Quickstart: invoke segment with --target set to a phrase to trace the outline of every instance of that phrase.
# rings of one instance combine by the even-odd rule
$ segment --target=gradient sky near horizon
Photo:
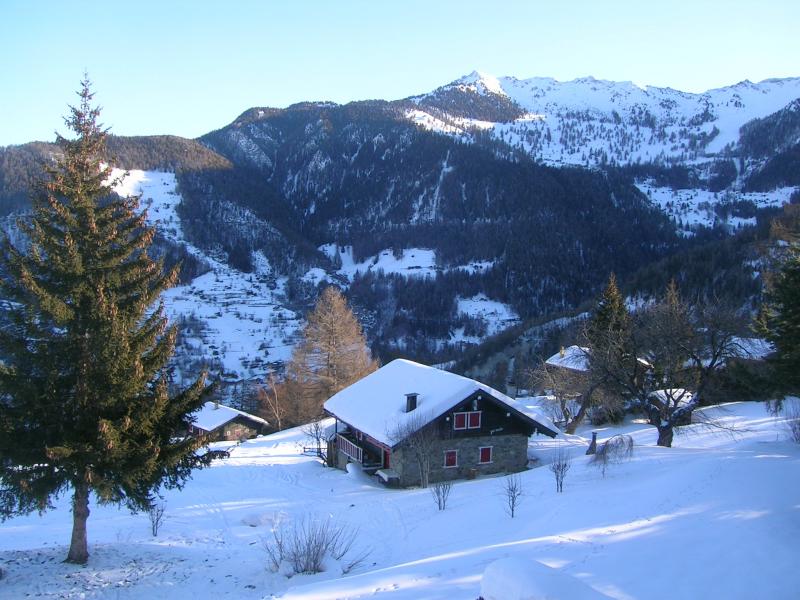
[[[85,70],[93,82],[104,123],[119,135],[173,134],[191,138],[228,124],[250,106],[284,107],[302,100],[331,100],[337,102],[377,98],[396,99],[430,91],[474,70],[523,78],[547,75],[563,81],[585,76],[700,92],[746,80],[800,76],[800,3],[795,0],[709,0],[649,2],[638,0],[519,0],[405,0],[401,2],[374,0],[298,0],[283,2],[264,0],[140,0],[125,3],[114,0],[0,0],[0,146],[54,138]]]

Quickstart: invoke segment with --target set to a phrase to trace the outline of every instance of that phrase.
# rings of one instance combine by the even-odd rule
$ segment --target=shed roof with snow
[[[556,367],[565,368],[581,372],[588,371],[588,363],[589,349],[584,347],[580,347],[575,344],[565,348],[553,355],[545,361],[548,365]]]
[[[267,421],[259,417],[212,401],[204,402],[203,407],[198,411],[192,414],[194,421],[192,425],[196,428],[209,432],[214,430],[239,417],[243,417],[262,426],[268,425]]]
[[[328,413],[384,444],[392,447],[396,442],[392,432],[407,431],[409,427],[421,427],[433,421],[473,393],[481,391],[533,426],[537,431],[555,436],[559,431],[552,421],[533,408],[525,406],[504,394],[482,383],[459,375],[404,359],[397,359],[337,393],[324,403],[324,408]],[[416,408],[407,413],[407,394],[416,394]]]

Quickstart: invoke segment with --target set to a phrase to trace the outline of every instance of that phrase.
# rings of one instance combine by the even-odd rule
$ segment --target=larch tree
[[[165,274],[162,265],[146,253],[155,233],[138,209],[138,197],[120,198],[110,193],[112,169],[103,162],[106,132],[98,122],[99,108],[93,107],[90,83],[85,78],[78,93],[80,101],[65,120],[75,139],[56,136],[61,152],[46,172],[40,191],[32,199],[34,214],[18,223],[27,240],[24,251],[4,239],[0,253],[0,295],[8,300],[0,342],[0,519],[52,508],[52,499],[72,489],[73,531],[66,561],[81,564],[88,560],[87,522],[92,491],[99,503],[125,504],[133,511],[150,509],[159,487],[180,487],[202,460],[194,454],[202,440],[174,438],[190,422],[189,415],[202,405],[206,388],[203,375],[183,391],[170,396],[167,363],[173,351],[177,329],[169,326],[157,298],[176,280],[177,268]]]
[[[313,311],[308,315],[301,342],[295,349],[287,369],[283,392],[283,397],[290,403],[295,423],[302,423],[320,416],[322,412],[322,404],[334,394],[377,369],[377,362],[372,358],[360,325],[341,292],[334,287],[328,287],[322,292]]]

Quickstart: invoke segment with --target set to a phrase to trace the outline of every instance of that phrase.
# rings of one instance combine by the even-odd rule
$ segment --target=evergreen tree
[[[774,346],[776,351],[770,362],[773,368],[774,378],[781,392],[795,394],[800,392],[800,250],[792,248],[791,253],[772,280],[760,318],[759,325],[760,330]]]
[[[323,291],[314,309],[308,316],[301,343],[297,347],[287,368],[287,378],[283,395],[292,406],[295,421],[301,423],[320,416],[323,402],[337,392],[374,371],[378,365],[372,358],[360,325],[342,294],[334,287],[328,287]]]
[[[606,287],[596,305],[586,331],[586,337],[590,349],[598,351],[607,345],[608,337],[611,332],[627,332],[630,327],[630,317],[623,297],[618,287],[614,273],[610,274]]]
[[[108,193],[111,168],[102,162],[106,132],[98,122],[99,108],[93,107],[90,83],[85,78],[78,93],[80,102],[65,120],[76,139],[56,138],[62,153],[46,171],[45,183],[33,201],[34,214],[20,225],[30,246],[24,252],[5,240],[0,251],[0,296],[9,299],[4,327],[0,330],[0,487],[0,518],[51,508],[51,499],[72,488],[73,529],[67,562],[84,563],[89,559],[86,526],[91,491],[100,503],[126,504],[132,511],[150,508],[154,492],[161,486],[180,487],[200,461],[194,454],[200,440],[175,441],[175,433],[189,422],[187,415],[203,404],[204,375],[184,391],[170,398],[166,365],[175,345],[176,329],[168,326],[161,305],[153,306],[162,291],[175,282],[177,268],[165,275],[160,264],[146,254],[155,233],[138,210],[138,198],[119,198]]]

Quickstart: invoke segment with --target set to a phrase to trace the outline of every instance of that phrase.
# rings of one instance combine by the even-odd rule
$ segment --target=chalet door
[[[391,454],[389,450],[384,449],[383,452],[383,468],[387,468],[385,469],[391,468]]]

